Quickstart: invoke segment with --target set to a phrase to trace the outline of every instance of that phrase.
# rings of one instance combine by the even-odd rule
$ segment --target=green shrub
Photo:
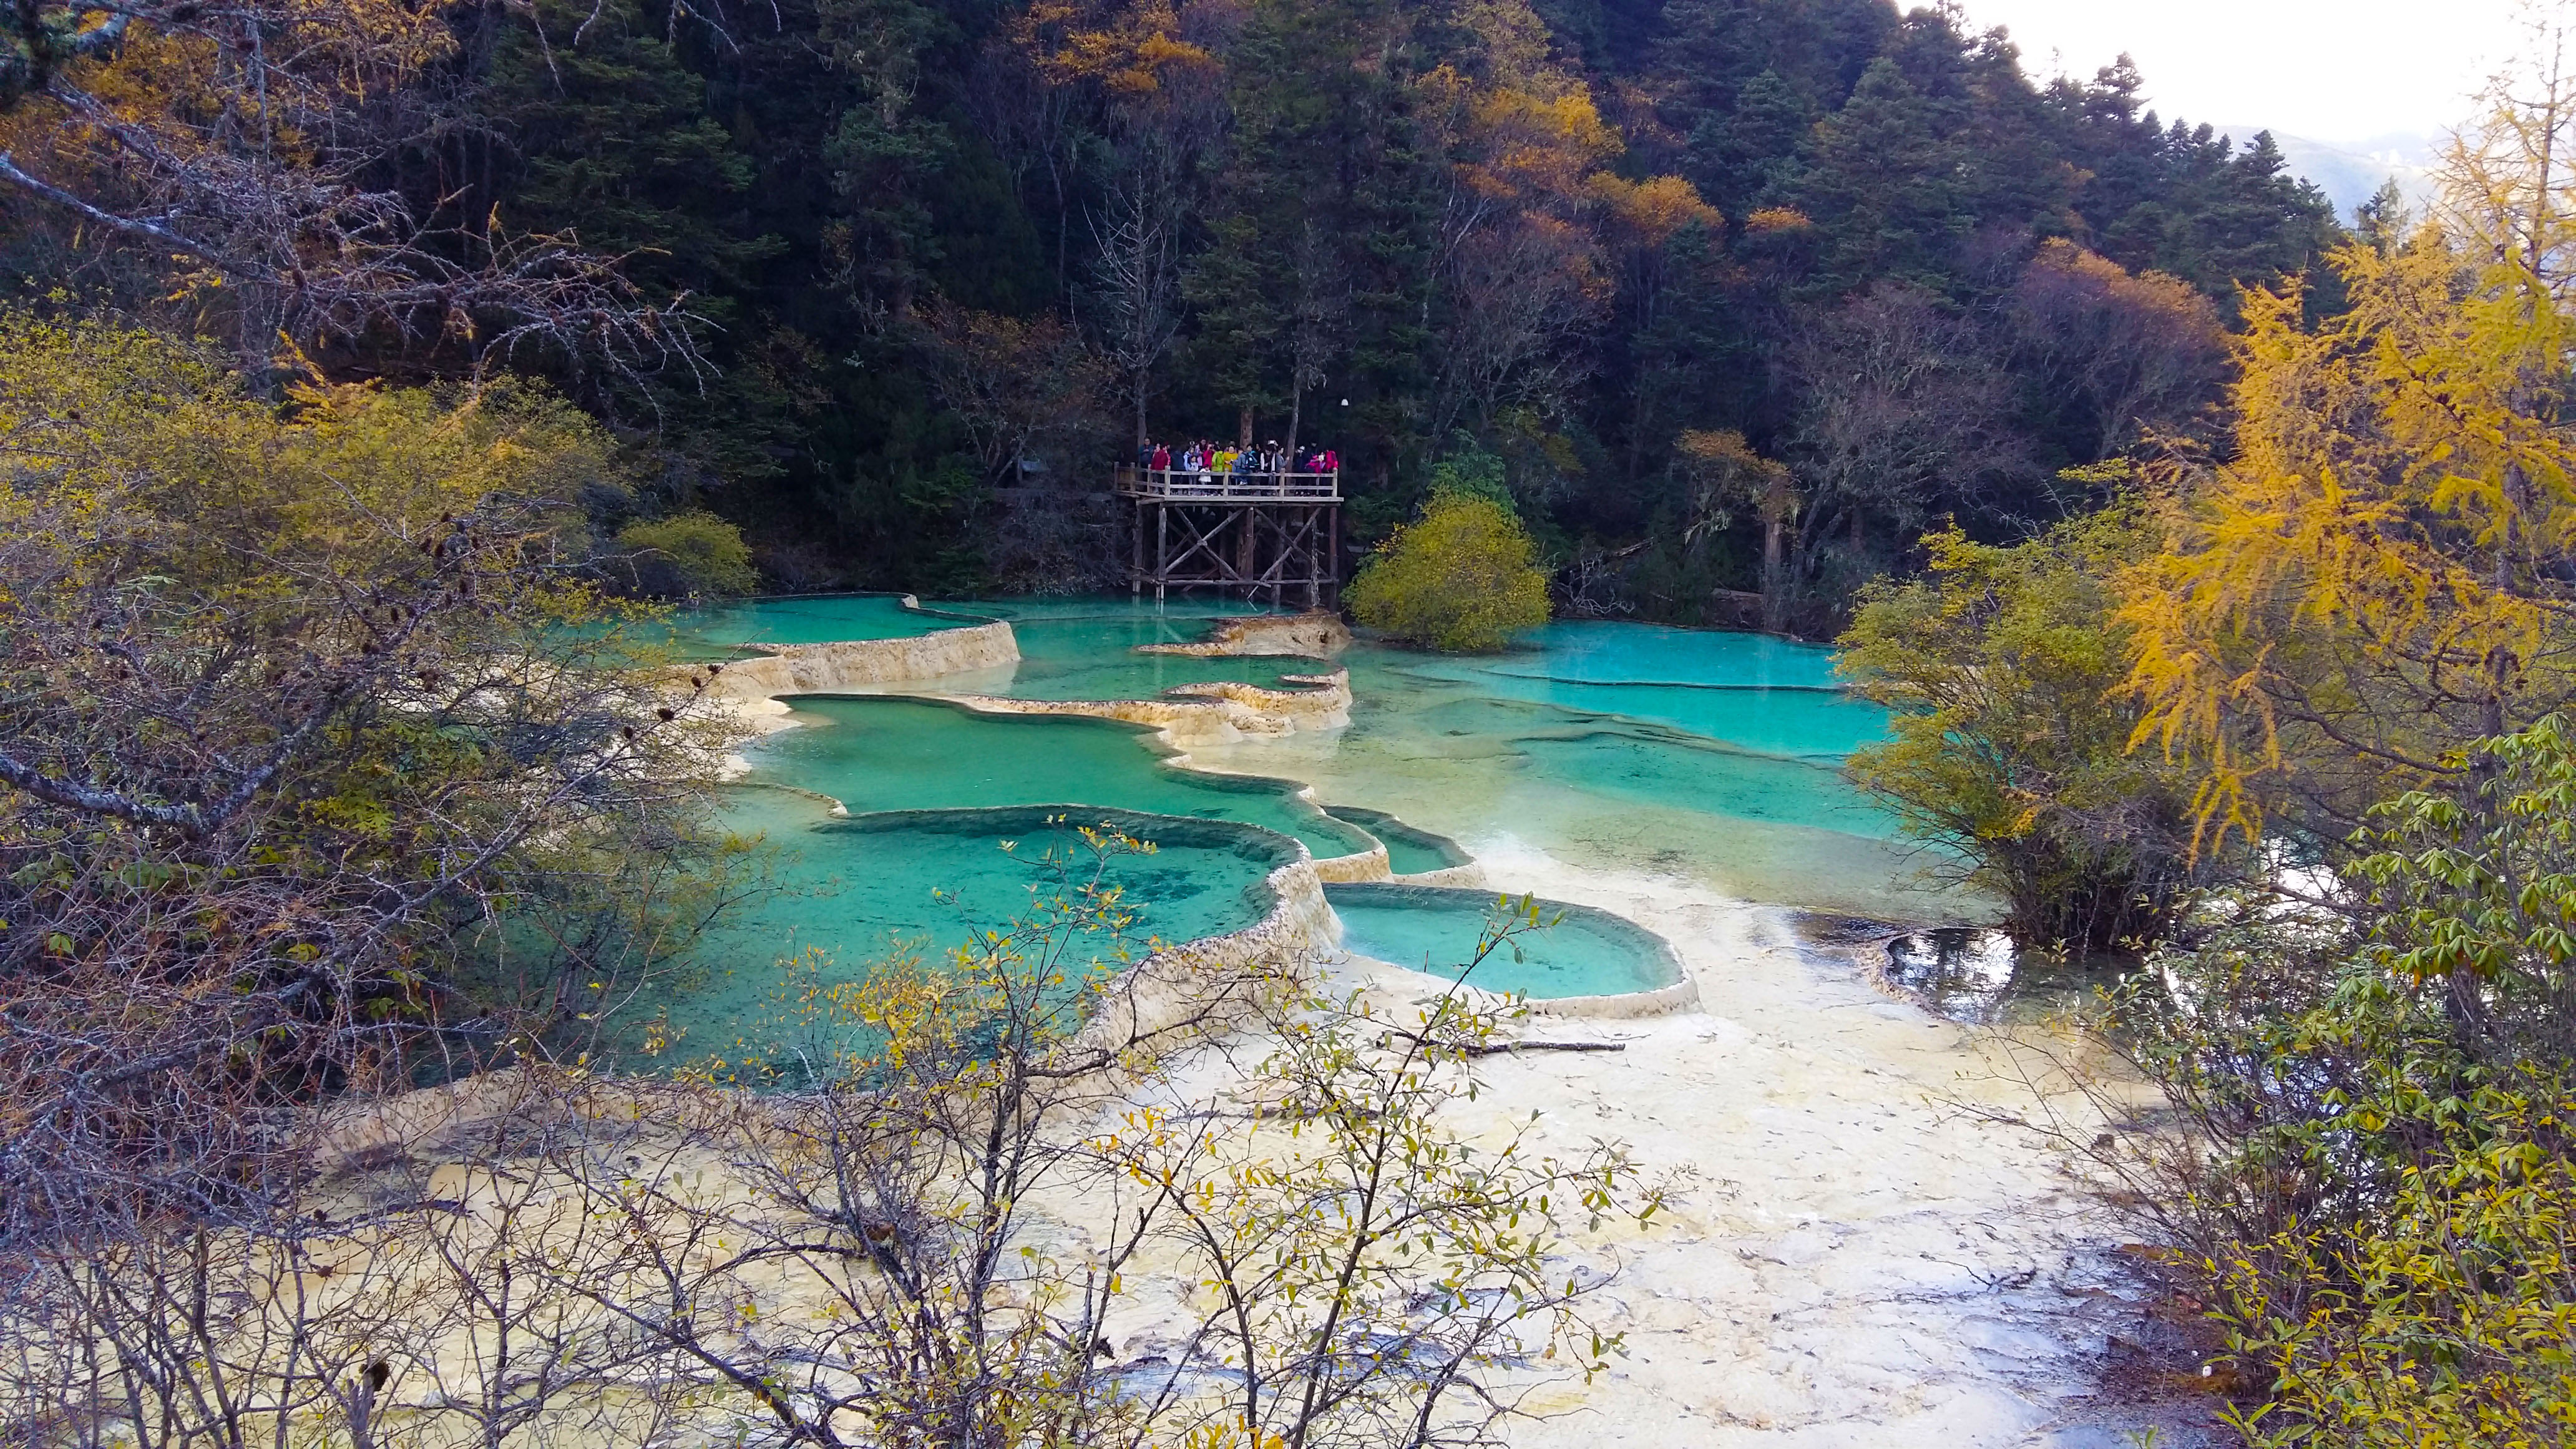
[[[1355,579],[1348,598],[1360,623],[1401,639],[1445,651],[1499,650],[1516,634],[1548,621],[1547,573],[1536,564],[1534,545],[1512,510],[1488,496],[1446,489],[1436,492],[1417,522],[1397,529]]]
[[[620,572],[638,593],[660,597],[735,595],[751,592],[758,584],[747,543],[734,525],[706,512],[695,510],[629,524],[617,534]]]
[[[2006,928],[2024,944],[2103,949],[2162,936],[2201,880],[2236,862],[2193,852],[2190,772],[2155,749],[2130,749],[2138,709],[2113,693],[2131,658],[2108,579],[2128,561],[2155,552],[2161,536],[2136,506],[2115,506],[2009,548],[1977,543],[1954,527],[1925,537],[1931,567],[1915,580],[1875,582],[1864,589],[1836,665],[1858,694],[1891,710],[1888,737],[1854,752],[1847,767],[1853,780],[1893,810],[1909,834],[1941,844],[1966,878],[2007,906]]]
[[[2136,1162],[2156,1168],[2120,1200],[2145,1206],[2167,1239],[2168,1265],[2216,1323],[2259,1398],[2228,1411],[2259,1449],[2414,1449],[2565,1444],[2576,1412],[2576,972],[2576,723],[2555,715],[2518,734],[2474,743],[2446,790],[2411,793],[2378,807],[2353,843],[2334,911],[2260,897],[2236,906],[2189,951],[2168,952],[2115,995],[2106,1034],[2163,1093],[2178,1134]]]

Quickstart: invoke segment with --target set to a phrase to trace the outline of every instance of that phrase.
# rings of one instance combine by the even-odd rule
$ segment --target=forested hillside
[[[702,507],[742,525],[767,586],[1058,587],[1105,581],[1103,474],[1139,435],[1323,442],[1342,452],[1362,544],[1411,511],[1435,463],[1470,451],[1497,458],[1573,609],[1820,630],[1943,515],[2001,539],[2097,500],[2063,475],[2155,431],[2189,431],[2221,391],[2238,288],[2306,269],[2338,233],[2329,205],[2272,150],[2157,117],[2133,71],[2036,86],[2005,37],[1871,0],[1037,0],[784,0],[711,9],[660,0],[446,6],[389,26],[363,2],[274,63],[308,83],[296,111],[175,31],[35,44],[12,75],[5,250],[10,293],[37,306],[108,308],[223,337],[262,367],[280,331],[335,377],[427,380],[499,365],[547,375],[654,460],[650,486],[591,498],[603,529]]]

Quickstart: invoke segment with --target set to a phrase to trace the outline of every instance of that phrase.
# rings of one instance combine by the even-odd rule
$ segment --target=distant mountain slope
[[[2349,221],[2358,205],[2368,200],[2386,180],[2394,178],[2414,205],[2423,206],[2431,197],[2430,171],[2438,138],[2416,133],[2390,133],[2356,140],[2324,141],[2273,131],[2275,142],[2287,161],[2290,171],[2317,184],[2332,200],[2340,217]],[[2215,128],[2237,140],[2240,148],[2265,127],[2239,123]]]

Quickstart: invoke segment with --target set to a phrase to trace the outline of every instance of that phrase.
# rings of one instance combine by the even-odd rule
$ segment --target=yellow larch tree
[[[2492,87],[2489,118],[2454,143],[2440,207],[2410,235],[2356,241],[2330,258],[2350,301],[2343,314],[2311,325],[2298,286],[2248,293],[2233,402],[2233,450],[2206,466],[2187,468],[2166,503],[2174,549],[2127,572],[2119,618],[2137,641],[2126,688],[2145,708],[2134,745],[2193,755],[2204,770],[2197,802],[2204,835],[2259,834],[2266,811],[2297,798],[2313,823],[2351,822],[2368,800],[2460,770],[2459,743],[2515,730],[2576,698],[2576,439],[2565,418],[2576,207],[2576,79],[2561,74],[2562,33],[2551,29],[2540,62]]]

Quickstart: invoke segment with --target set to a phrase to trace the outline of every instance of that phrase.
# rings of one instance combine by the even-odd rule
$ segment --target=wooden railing
[[[1213,470],[1147,469],[1130,465],[1118,468],[1117,489],[1128,496],[1184,502],[1272,502],[1339,503],[1338,472],[1217,472]]]

